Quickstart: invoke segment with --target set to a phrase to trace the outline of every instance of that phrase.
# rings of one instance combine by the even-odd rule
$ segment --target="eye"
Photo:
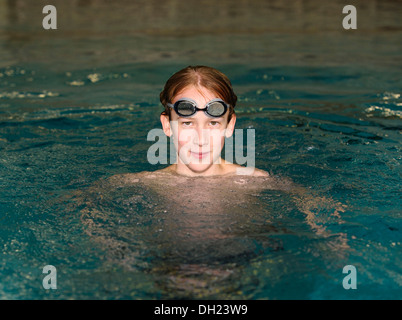
[[[216,121],[210,121],[210,125],[213,127],[216,127],[220,125],[220,122]]]
[[[183,125],[181,126],[188,127],[192,125],[192,122],[190,121],[186,121],[181,123]]]

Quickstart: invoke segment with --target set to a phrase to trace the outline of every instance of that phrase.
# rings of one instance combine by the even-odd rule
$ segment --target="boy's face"
[[[200,174],[206,175],[218,173],[221,158],[220,157],[221,152],[224,145],[224,139],[231,136],[233,132],[235,123],[235,115],[233,114],[231,119],[228,123],[228,110],[222,117],[216,118],[209,117],[202,111],[198,111],[190,117],[181,117],[173,110],[171,110],[171,119],[169,124],[168,116],[161,116],[161,121],[165,134],[169,136],[173,135],[173,139],[178,155],[177,165],[181,172]],[[217,95],[205,88],[192,86],[186,88],[177,95],[171,102],[173,104],[177,101],[184,98],[190,98],[197,103],[197,107],[203,109],[208,102],[219,97]],[[219,166],[212,166],[215,164]]]

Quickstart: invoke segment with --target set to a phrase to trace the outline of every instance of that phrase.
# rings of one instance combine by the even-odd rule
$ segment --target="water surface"
[[[341,0],[325,4],[318,1],[239,1],[235,7],[231,2],[133,1],[98,1],[54,2],[58,10],[58,31],[44,31],[41,26],[43,1],[1,1],[0,6],[0,245],[2,249],[0,296],[5,299],[145,299],[173,298],[306,299],[401,299],[401,106],[401,6],[399,1],[357,1],[358,29],[351,32],[342,29]],[[307,190],[308,197],[301,197],[279,183],[240,177],[195,180],[181,177],[157,177],[128,183],[110,176],[162,169],[165,165],[150,165],[145,154],[153,142],[147,140],[148,130],[160,128],[159,115],[162,110],[157,97],[170,74],[190,64],[205,64],[218,68],[228,75],[239,97],[236,128],[254,128],[256,135],[256,165],[281,181],[288,179]],[[58,274],[58,290],[44,290],[42,268],[48,264],[56,266]],[[358,273],[358,290],[344,290],[342,267],[354,264]]]

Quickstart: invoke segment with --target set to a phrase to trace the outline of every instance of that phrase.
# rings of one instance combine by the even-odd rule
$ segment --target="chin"
[[[207,171],[207,170],[211,168],[212,164],[191,164],[187,166],[190,170],[196,173],[203,173]]]

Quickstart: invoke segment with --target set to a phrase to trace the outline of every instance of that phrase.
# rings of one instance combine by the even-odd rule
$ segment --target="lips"
[[[210,152],[194,152],[190,151],[191,155],[196,158],[198,159],[202,159],[207,157],[208,155],[209,157]]]

